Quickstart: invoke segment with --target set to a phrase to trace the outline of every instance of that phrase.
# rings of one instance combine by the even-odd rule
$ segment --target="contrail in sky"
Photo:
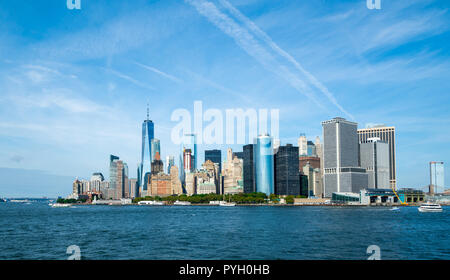
[[[311,74],[302,67],[292,56],[282,49],[261,29],[226,0],[219,0],[219,2],[236,20],[219,10],[215,4],[205,0],[186,0],[184,1],[195,7],[198,12],[229,36],[233,38],[240,47],[259,62],[267,69],[274,73],[285,80],[298,91],[305,95],[322,108],[326,109],[324,105],[318,101],[316,92],[313,89],[318,89],[324,96],[344,114],[353,119],[355,118],[341,106],[331,92]],[[287,67],[293,67],[298,71],[292,71]],[[277,57],[285,59],[281,63]],[[238,21],[243,23],[239,25]]]

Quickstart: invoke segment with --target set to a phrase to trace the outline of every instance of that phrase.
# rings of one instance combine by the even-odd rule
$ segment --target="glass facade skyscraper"
[[[208,160],[212,161],[213,163],[217,163],[219,166],[219,173],[220,175],[222,165],[221,158],[221,150],[215,149],[213,150],[205,150],[205,162]]]
[[[244,187],[244,193],[251,193],[256,192],[255,183],[255,175],[254,154],[254,149],[255,145],[253,144],[249,144],[244,146],[243,147],[243,165]]]
[[[147,119],[143,122],[142,127],[142,146],[141,161],[139,175],[139,179],[138,177],[140,187],[144,190],[147,190],[147,178],[146,174],[151,174],[152,150],[152,139],[154,139],[154,124],[149,118],[149,113],[147,107]]]
[[[155,138],[154,137],[151,141],[151,162],[152,160],[152,163],[155,158],[156,153],[159,153],[161,157],[160,144],[160,140]]]
[[[275,193],[278,195],[300,195],[300,183],[299,160],[299,151],[298,147],[292,146],[290,143],[285,146],[281,146],[279,147],[274,159],[275,178]]]
[[[255,149],[254,153],[255,163],[255,181],[256,191],[264,193],[269,196],[269,195],[274,193],[274,168],[273,145],[272,138],[267,134],[257,136]]]
[[[186,134],[185,133],[184,138],[182,145],[182,155],[184,152],[184,150],[190,149],[191,151],[191,168],[192,170],[196,170],[197,168],[197,148],[196,135],[194,134]]]
[[[433,193],[445,192],[444,191],[444,162],[438,162],[432,161],[434,162],[430,162],[430,186],[432,186]]]

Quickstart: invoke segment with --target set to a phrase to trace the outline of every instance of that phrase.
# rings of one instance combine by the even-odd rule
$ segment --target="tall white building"
[[[301,134],[299,138],[298,138],[299,156],[307,156],[308,152],[307,147],[307,139],[305,134]]]

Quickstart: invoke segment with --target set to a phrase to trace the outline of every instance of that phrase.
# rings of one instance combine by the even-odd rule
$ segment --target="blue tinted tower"
[[[146,191],[147,189],[147,178],[149,177],[146,175],[151,173],[152,151],[152,139],[154,139],[154,124],[149,118],[149,109],[147,105],[147,119],[143,121],[142,128],[142,146],[141,161],[139,174],[138,181],[139,179],[139,184],[142,189]]]
[[[263,134],[257,137],[256,142],[254,153],[255,173],[255,179],[256,191],[264,193],[269,196],[269,195],[274,193],[274,166],[273,147],[273,143],[272,138],[267,134]]]

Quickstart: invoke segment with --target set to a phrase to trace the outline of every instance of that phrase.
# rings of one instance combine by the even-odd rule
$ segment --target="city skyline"
[[[0,142],[4,148],[0,152],[0,173],[6,177],[0,187],[0,195],[17,196],[29,194],[33,196],[64,194],[76,175],[87,179],[96,171],[108,176],[108,155],[115,154],[128,164],[130,178],[136,178],[136,167],[141,161],[141,125],[145,118],[146,103],[150,100],[150,116],[155,125],[155,138],[160,139],[161,157],[178,156],[179,146],[170,142],[170,130],[176,124],[170,121],[170,113],[179,107],[192,111],[194,100],[202,100],[207,108],[280,108],[280,145],[296,144],[301,132],[311,141],[322,134],[320,122],[339,116],[358,123],[361,129],[374,122],[396,127],[396,156],[397,186],[421,188],[429,184],[429,161],[448,161],[450,154],[446,146],[450,136],[444,129],[450,123],[448,84],[445,79],[448,75],[448,14],[443,1],[429,1],[385,3],[381,11],[367,10],[364,1],[330,1],[326,3],[298,3],[259,1],[210,1],[215,8],[235,24],[258,40],[251,45],[222,31],[224,22],[219,22],[198,8],[202,1],[151,3],[140,1],[132,4],[119,1],[102,1],[85,3],[80,11],[68,11],[63,2],[57,3],[2,3],[0,9],[5,29],[1,31],[0,56]],[[243,145],[198,145],[197,166],[203,162],[204,150],[221,149],[223,158],[227,147],[239,153]],[[320,90],[311,86],[311,80],[299,73],[292,61],[299,63],[330,91],[331,99]],[[312,89],[310,96],[293,86],[289,74],[308,83]],[[270,56],[252,52],[258,46],[262,47]],[[288,72],[273,72],[281,66],[287,66]],[[26,185],[37,180],[43,183],[32,187]],[[346,31],[349,27],[355,30],[350,36]],[[326,29],[334,25],[333,33]],[[392,33],[391,26],[398,26]]]

